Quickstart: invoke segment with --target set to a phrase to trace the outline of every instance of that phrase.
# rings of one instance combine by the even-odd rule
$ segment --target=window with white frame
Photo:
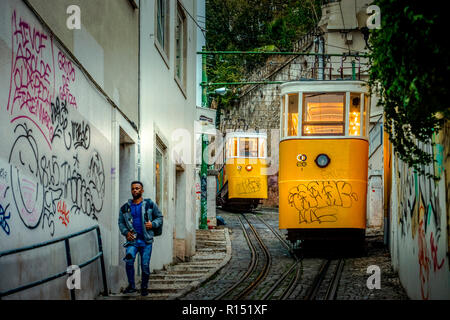
[[[155,201],[157,205],[164,214],[166,210],[165,209],[164,196],[166,189],[165,169],[166,165],[165,155],[166,151],[166,147],[160,138],[156,135],[155,166],[155,182],[154,180],[155,186]]]
[[[175,34],[175,77],[182,88],[185,89],[186,83],[186,65],[187,43],[187,27],[186,16],[182,7],[179,3],[177,9],[177,14]]]
[[[157,46],[160,51],[163,51],[162,54],[165,59],[169,59],[169,25],[170,21],[169,12],[169,0],[156,0],[156,20],[155,18],[156,25],[155,30],[156,28],[156,38],[155,36]]]

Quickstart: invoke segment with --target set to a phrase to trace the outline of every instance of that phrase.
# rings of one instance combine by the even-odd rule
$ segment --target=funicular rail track
[[[340,279],[343,269],[345,263],[344,259],[338,259],[335,265],[335,268],[329,281],[325,294],[321,296],[320,292],[328,270],[333,261],[332,259],[327,259],[323,261],[323,262],[311,286],[307,292],[303,300],[316,300],[320,299],[325,300],[335,300]]]
[[[244,299],[264,280],[268,273],[271,263],[271,256],[267,247],[254,227],[245,216],[244,214],[240,214],[239,219],[244,235],[251,252],[251,260],[247,270],[243,277],[232,286],[213,299],[218,300],[231,297],[231,299],[238,300]],[[257,274],[256,278],[247,285],[244,289],[240,289],[238,293],[233,295],[233,292],[238,290],[238,287],[249,278],[252,273],[255,273],[259,260],[255,244],[252,241],[244,225],[243,220],[245,220],[254,235],[262,250],[265,257],[261,271]]]
[[[225,299],[239,300],[246,299],[254,290],[258,285],[262,283],[268,274],[272,261],[271,255],[267,247],[251,221],[244,214],[240,214],[238,218],[246,241],[250,249],[251,257],[248,267],[245,273],[237,282],[214,298],[214,300]],[[292,294],[300,284],[303,273],[303,264],[305,260],[297,256],[289,242],[284,239],[278,232],[263,219],[257,215],[251,214],[267,227],[278,239],[289,252],[294,261],[287,269],[284,273],[280,275],[276,281],[256,299],[261,300],[277,299],[281,300],[297,298],[299,297]],[[331,300],[335,299],[344,264],[344,259],[325,259],[322,264],[312,283],[308,288],[303,299],[308,300],[322,299]],[[261,261],[261,254],[258,254],[258,245],[264,256],[263,261]],[[328,274],[332,268],[334,266],[334,273]],[[324,289],[325,282],[328,282],[325,293]],[[248,229],[250,229],[254,237],[252,238]]]
[[[291,245],[275,230],[265,220],[258,216],[256,216],[262,223],[266,225],[269,230],[274,234],[287,249],[292,257],[295,259],[295,262],[291,265],[287,271],[283,273],[273,286],[265,293],[261,299],[266,300],[273,298],[275,293],[277,289],[282,288],[282,292],[278,295],[278,299],[283,300],[288,299],[298,284],[301,276],[303,267],[302,264],[302,260],[297,257],[293,250]],[[290,278],[290,281],[285,285],[285,280]],[[291,274],[294,273],[294,275]]]

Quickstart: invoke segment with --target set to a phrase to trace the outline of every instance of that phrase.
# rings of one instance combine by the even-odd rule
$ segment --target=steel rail
[[[295,260],[295,261],[291,266],[277,281],[266,293],[262,298],[262,300],[267,300],[272,294],[283,282],[293,271],[295,269],[296,271],[295,276],[291,280],[281,295],[279,299],[284,300],[288,298],[292,293],[298,282],[301,274],[303,266],[302,264],[302,260],[297,257],[294,253],[292,248],[286,240],[282,238],[280,234],[269,225],[265,220],[260,217],[255,215],[258,219],[268,227],[280,241],[288,250],[291,255]]]
[[[262,270],[254,281],[238,295],[236,299],[239,300],[243,299],[252,291],[253,291],[256,286],[264,280],[267,275],[268,274],[271,263],[271,258],[270,253],[267,247],[262,240],[260,236],[254,227],[249,221],[245,215],[241,214],[247,222],[249,226],[254,234],[261,247],[266,258],[265,263]]]
[[[292,294],[293,290],[297,287],[297,283],[298,283],[302,273],[303,269],[303,267],[302,260],[299,261],[300,265],[297,268],[297,273],[296,271],[295,277],[292,278],[286,289],[280,297],[279,299],[282,300],[286,300]]]
[[[320,288],[322,282],[325,276],[331,262],[331,260],[327,258],[322,264],[317,275],[316,276],[313,281],[313,283],[309,289],[304,299],[305,300],[315,300],[317,294]]]
[[[281,284],[286,278],[287,276],[291,274],[293,270],[298,270],[295,268],[299,266],[300,261],[295,261],[289,268],[276,282],[264,295],[261,299],[262,300],[268,300],[272,295],[275,290],[278,289]],[[291,281],[288,287],[283,293],[281,296],[286,296],[286,292],[290,289],[292,285],[292,281]]]
[[[241,217],[239,217],[239,221],[241,224],[242,229],[248,245],[251,251],[251,260],[247,270],[243,277],[232,286],[226,290],[219,295],[212,299],[214,300],[218,300],[222,299],[229,294],[244,281],[249,277],[256,267],[259,260],[259,258],[257,254],[256,255],[256,250],[248,235],[247,231],[242,221]]]
[[[325,299],[328,300],[335,300],[336,298],[337,291],[339,282],[341,277],[345,261],[343,260],[345,259],[339,259],[339,260],[336,266],[335,271],[328,287],[327,290]]]
[[[282,237],[277,231],[273,229],[273,227],[268,224],[265,220],[260,217],[256,215],[253,215],[257,218],[270,229],[273,233],[281,242],[288,250],[290,254],[294,256],[294,258],[296,258],[293,252],[291,245],[284,239]]]

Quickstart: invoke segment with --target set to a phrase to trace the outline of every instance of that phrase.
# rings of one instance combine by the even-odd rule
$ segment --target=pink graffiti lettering
[[[54,86],[51,84],[54,82],[53,51],[52,38],[48,36],[42,31],[32,26],[21,18],[18,20],[15,11],[12,16],[12,58],[10,87],[7,110],[13,117],[12,122],[22,117],[30,118],[43,134],[51,149],[50,142],[53,130],[50,114],[50,110],[51,102],[54,96]]]
[[[59,94],[62,101],[67,101],[67,103],[77,109],[76,97],[71,94],[70,89],[70,84],[75,82],[75,69],[73,66],[71,61],[60,51],[58,54],[58,65],[59,69],[63,71],[62,80],[63,85],[59,89]]]

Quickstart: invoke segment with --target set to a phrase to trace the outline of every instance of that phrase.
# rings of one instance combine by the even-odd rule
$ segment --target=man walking
[[[131,184],[131,192],[133,199],[131,199],[120,208],[118,223],[121,234],[125,236],[128,241],[123,245],[126,249],[126,255],[124,259],[126,263],[126,272],[129,284],[123,293],[132,293],[136,292],[134,263],[138,251],[141,257],[141,268],[142,272],[141,287],[141,295],[144,296],[148,295],[148,284],[150,273],[150,262],[154,233],[159,234],[163,224],[163,217],[156,204],[152,200],[143,198],[143,184],[139,181],[133,181]]]

